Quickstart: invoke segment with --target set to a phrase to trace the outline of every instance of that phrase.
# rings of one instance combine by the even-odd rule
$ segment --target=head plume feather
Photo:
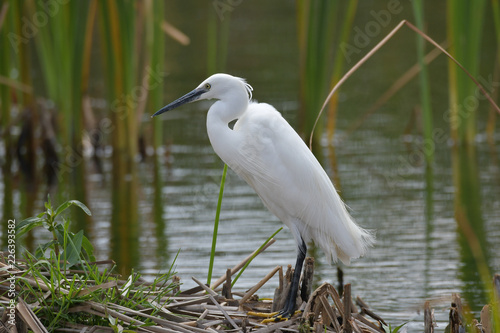
[[[247,83],[245,79],[241,78],[240,79],[244,85],[245,88],[249,97],[249,100],[253,99],[252,98],[253,87],[249,84]]]

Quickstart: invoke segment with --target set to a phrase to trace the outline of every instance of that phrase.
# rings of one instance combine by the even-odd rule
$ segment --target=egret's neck
[[[248,96],[245,90],[241,89],[234,89],[229,91],[225,94],[216,102],[212,105],[208,112],[208,115],[219,121],[225,122],[227,124],[236,119],[239,119],[247,109],[249,103]]]
[[[241,117],[248,107],[248,96],[245,91],[240,94],[236,93],[228,94],[228,96],[219,100],[212,105],[207,114],[207,131],[212,146],[217,154],[226,164],[231,165],[231,156],[234,156],[233,151],[239,138],[237,133],[229,128],[228,124],[232,121]]]

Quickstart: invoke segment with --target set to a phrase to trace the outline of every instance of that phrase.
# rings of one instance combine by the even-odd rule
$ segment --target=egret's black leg
[[[291,317],[294,313],[296,300],[302,268],[306,256],[307,248],[305,242],[301,239],[302,243],[298,247],[297,259],[291,284],[288,295],[286,299],[284,308],[280,311],[276,318],[279,319],[287,319]]]

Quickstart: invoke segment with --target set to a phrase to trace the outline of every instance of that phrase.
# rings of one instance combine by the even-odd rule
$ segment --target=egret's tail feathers
[[[363,229],[361,227],[362,233],[362,241],[364,245],[364,254],[368,248],[373,246],[376,242],[376,232],[375,230],[371,230]]]
[[[358,247],[359,249],[359,256],[353,257],[350,258],[356,258],[364,256],[368,250],[368,248],[372,247],[375,243],[376,242],[375,235],[375,231],[371,230],[367,230],[360,227],[358,227],[358,228],[360,232],[359,243]]]
[[[345,239],[330,239],[328,244],[323,243],[317,244],[324,250],[328,262],[336,262],[339,260],[349,266],[351,259],[355,259],[364,256],[370,247],[374,246],[375,240],[375,232],[371,230],[367,230],[360,227],[352,221],[351,229],[349,234],[344,234]]]

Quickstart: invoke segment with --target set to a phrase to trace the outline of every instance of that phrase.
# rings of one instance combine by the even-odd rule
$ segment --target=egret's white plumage
[[[185,103],[200,99],[218,99],[208,110],[207,121],[207,130],[212,147],[220,158],[255,190],[267,208],[286,224],[295,237],[298,247],[298,252],[305,251],[305,243],[312,240],[324,251],[329,261],[338,259],[347,264],[353,259],[364,255],[367,249],[374,241],[373,235],[356,224],[350,215],[325,171],[300,137],[275,108],[268,104],[251,101],[252,89],[243,79],[225,74],[215,74],[204,81],[193,91],[168,105],[154,115],[162,113]],[[299,278],[303,259],[306,253],[298,254]],[[227,125],[237,118],[233,130]]]
[[[201,87],[208,83],[213,91],[206,93],[207,97],[218,98],[208,111],[207,122],[208,135],[213,148],[220,158],[255,190],[268,209],[287,225],[298,241],[299,234],[307,244],[311,239],[324,251],[329,261],[339,259],[348,265],[351,258],[357,258],[365,254],[367,248],[373,241],[373,236],[354,222],[325,171],[301,138],[275,108],[268,104],[249,101],[250,88],[243,79],[224,74],[215,74],[202,83]],[[227,126],[233,119],[238,119],[232,130]],[[215,90],[220,86],[224,88]]]

